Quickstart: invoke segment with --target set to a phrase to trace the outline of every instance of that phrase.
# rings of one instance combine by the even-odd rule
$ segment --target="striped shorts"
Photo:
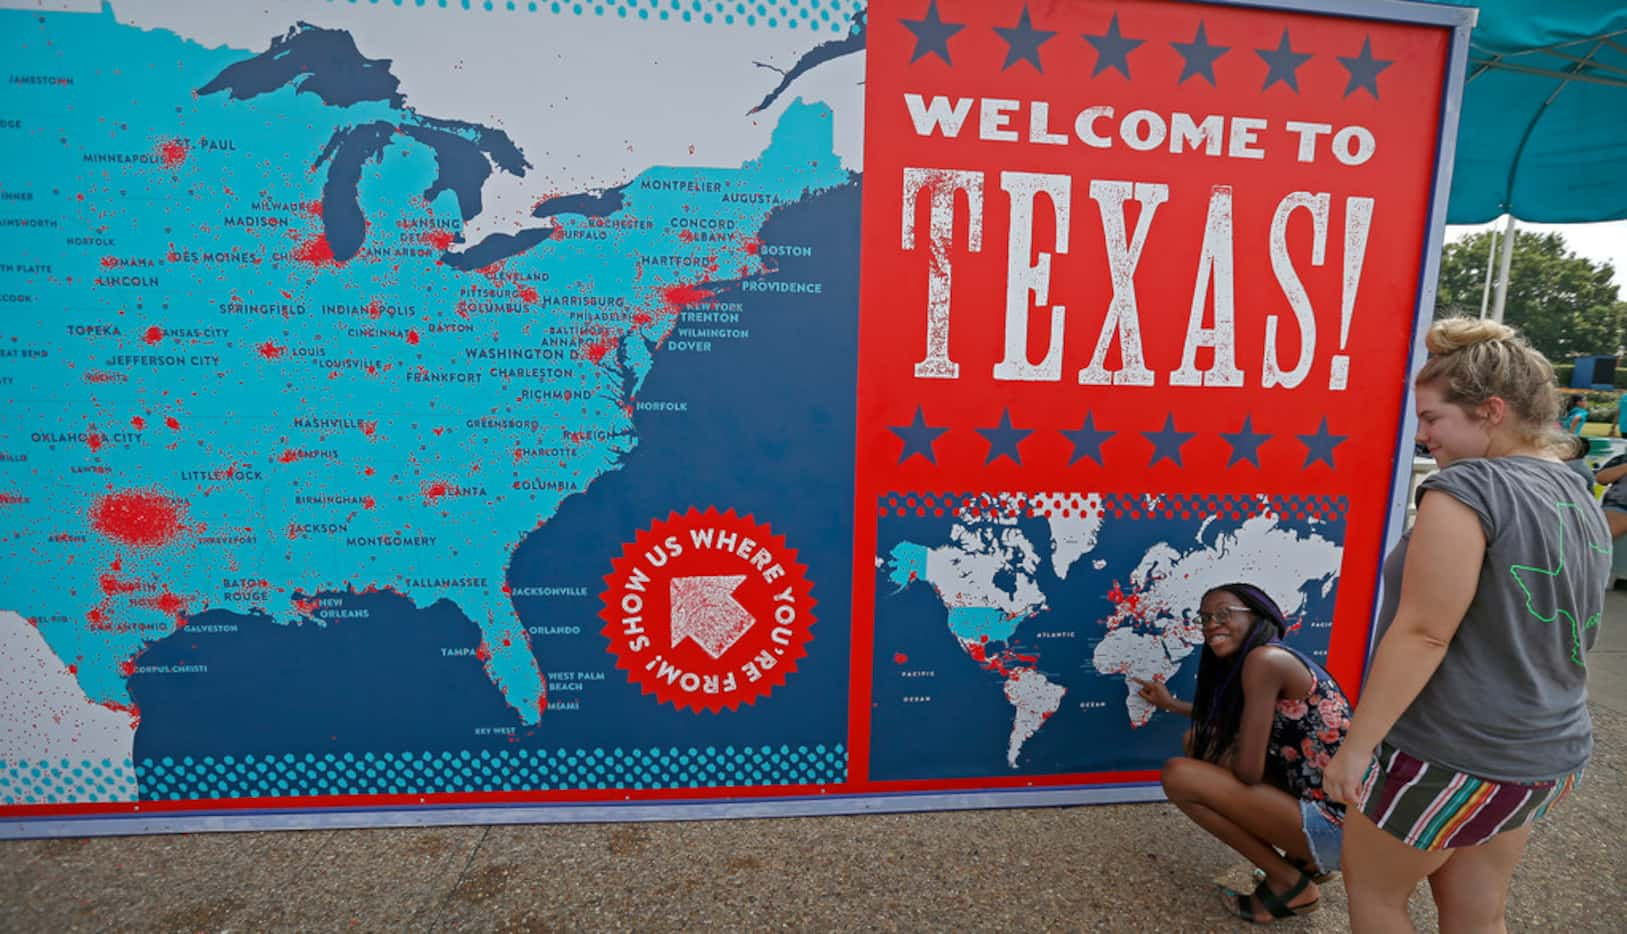
[[[1385,743],[1381,744],[1363,779],[1358,806],[1360,811],[1386,832],[1417,849],[1431,851],[1480,845],[1502,832],[1520,828],[1542,817],[1548,809],[1566,797],[1581,778],[1581,771],[1558,780],[1526,784],[1482,779],[1415,758]]]

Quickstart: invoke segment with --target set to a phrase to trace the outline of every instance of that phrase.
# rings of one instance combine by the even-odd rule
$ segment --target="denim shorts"
[[[1339,870],[1342,835],[1342,826],[1334,823],[1316,803],[1301,798],[1299,802],[1302,818],[1302,826],[1312,860],[1322,872],[1334,872]]]

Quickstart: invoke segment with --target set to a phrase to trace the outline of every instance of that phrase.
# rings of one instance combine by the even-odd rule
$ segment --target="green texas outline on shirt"
[[[1602,609],[1595,613],[1584,622],[1578,620],[1572,612],[1556,606],[1546,615],[1537,608],[1535,596],[1520,575],[1521,571],[1557,578],[1565,572],[1565,527],[1563,510],[1568,509],[1576,510],[1581,508],[1572,502],[1559,502],[1554,504],[1559,528],[1558,566],[1551,569],[1519,564],[1511,565],[1510,572],[1526,598],[1526,610],[1543,623],[1552,623],[1562,615],[1569,621],[1572,639],[1572,662],[1585,667],[1582,640],[1584,632],[1599,625]],[[1588,542],[1587,547],[1596,552],[1609,555],[1611,550]]]

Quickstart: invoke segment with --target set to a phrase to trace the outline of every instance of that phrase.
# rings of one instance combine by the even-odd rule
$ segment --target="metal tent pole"
[[[1510,213],[1507,219],[1499,266],[1500,266],[1495,298],[1491,311],[1491,320],[1503,322],[1515,235],[1515,217]]]
[[[1496,228],[1492,227],[1489,231],[1489,244],[1483,288],[1482,303],[1479,317],[1483,319],[1487,317],[1493,276],[1493,271],[1496,254],[1496,245],[1498,241],[1498,234]]]

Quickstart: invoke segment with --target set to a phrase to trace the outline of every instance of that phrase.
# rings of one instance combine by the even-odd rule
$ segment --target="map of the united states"
[[[706,312],[716,286],[769,272],[757,235],[773,211],[850,180],[832,150],[829,108],[791,102],[759,157],[727,169],[649,167],[602,190],[557,190],[543,160],[471,114],[421,114],[385,59],[365,57],[347,32],[298,23],[259,51],[204,47],[169,32],[123,26],[111,15],[41,15],[0,9],[12,118],[0,135],[7,165],[0,232],[0,390],[11,403],[0,417],[0,507],[4,516],[2,607],[25,617],[92,703],[139,716],[127,687],[148,648],[212,608],[322,626],[343,622],[342,595],[393,591],[424,607],[448,599],[481,630],[476,654],[492,686],[522,724],[535,724],[548,706],[547,678],[504,580],[516,545],[638,448],[633,413],[656,356],[685,312]],[[530,185],[534,222],[511,232],[475,235],[467,227],[497,177]]]

